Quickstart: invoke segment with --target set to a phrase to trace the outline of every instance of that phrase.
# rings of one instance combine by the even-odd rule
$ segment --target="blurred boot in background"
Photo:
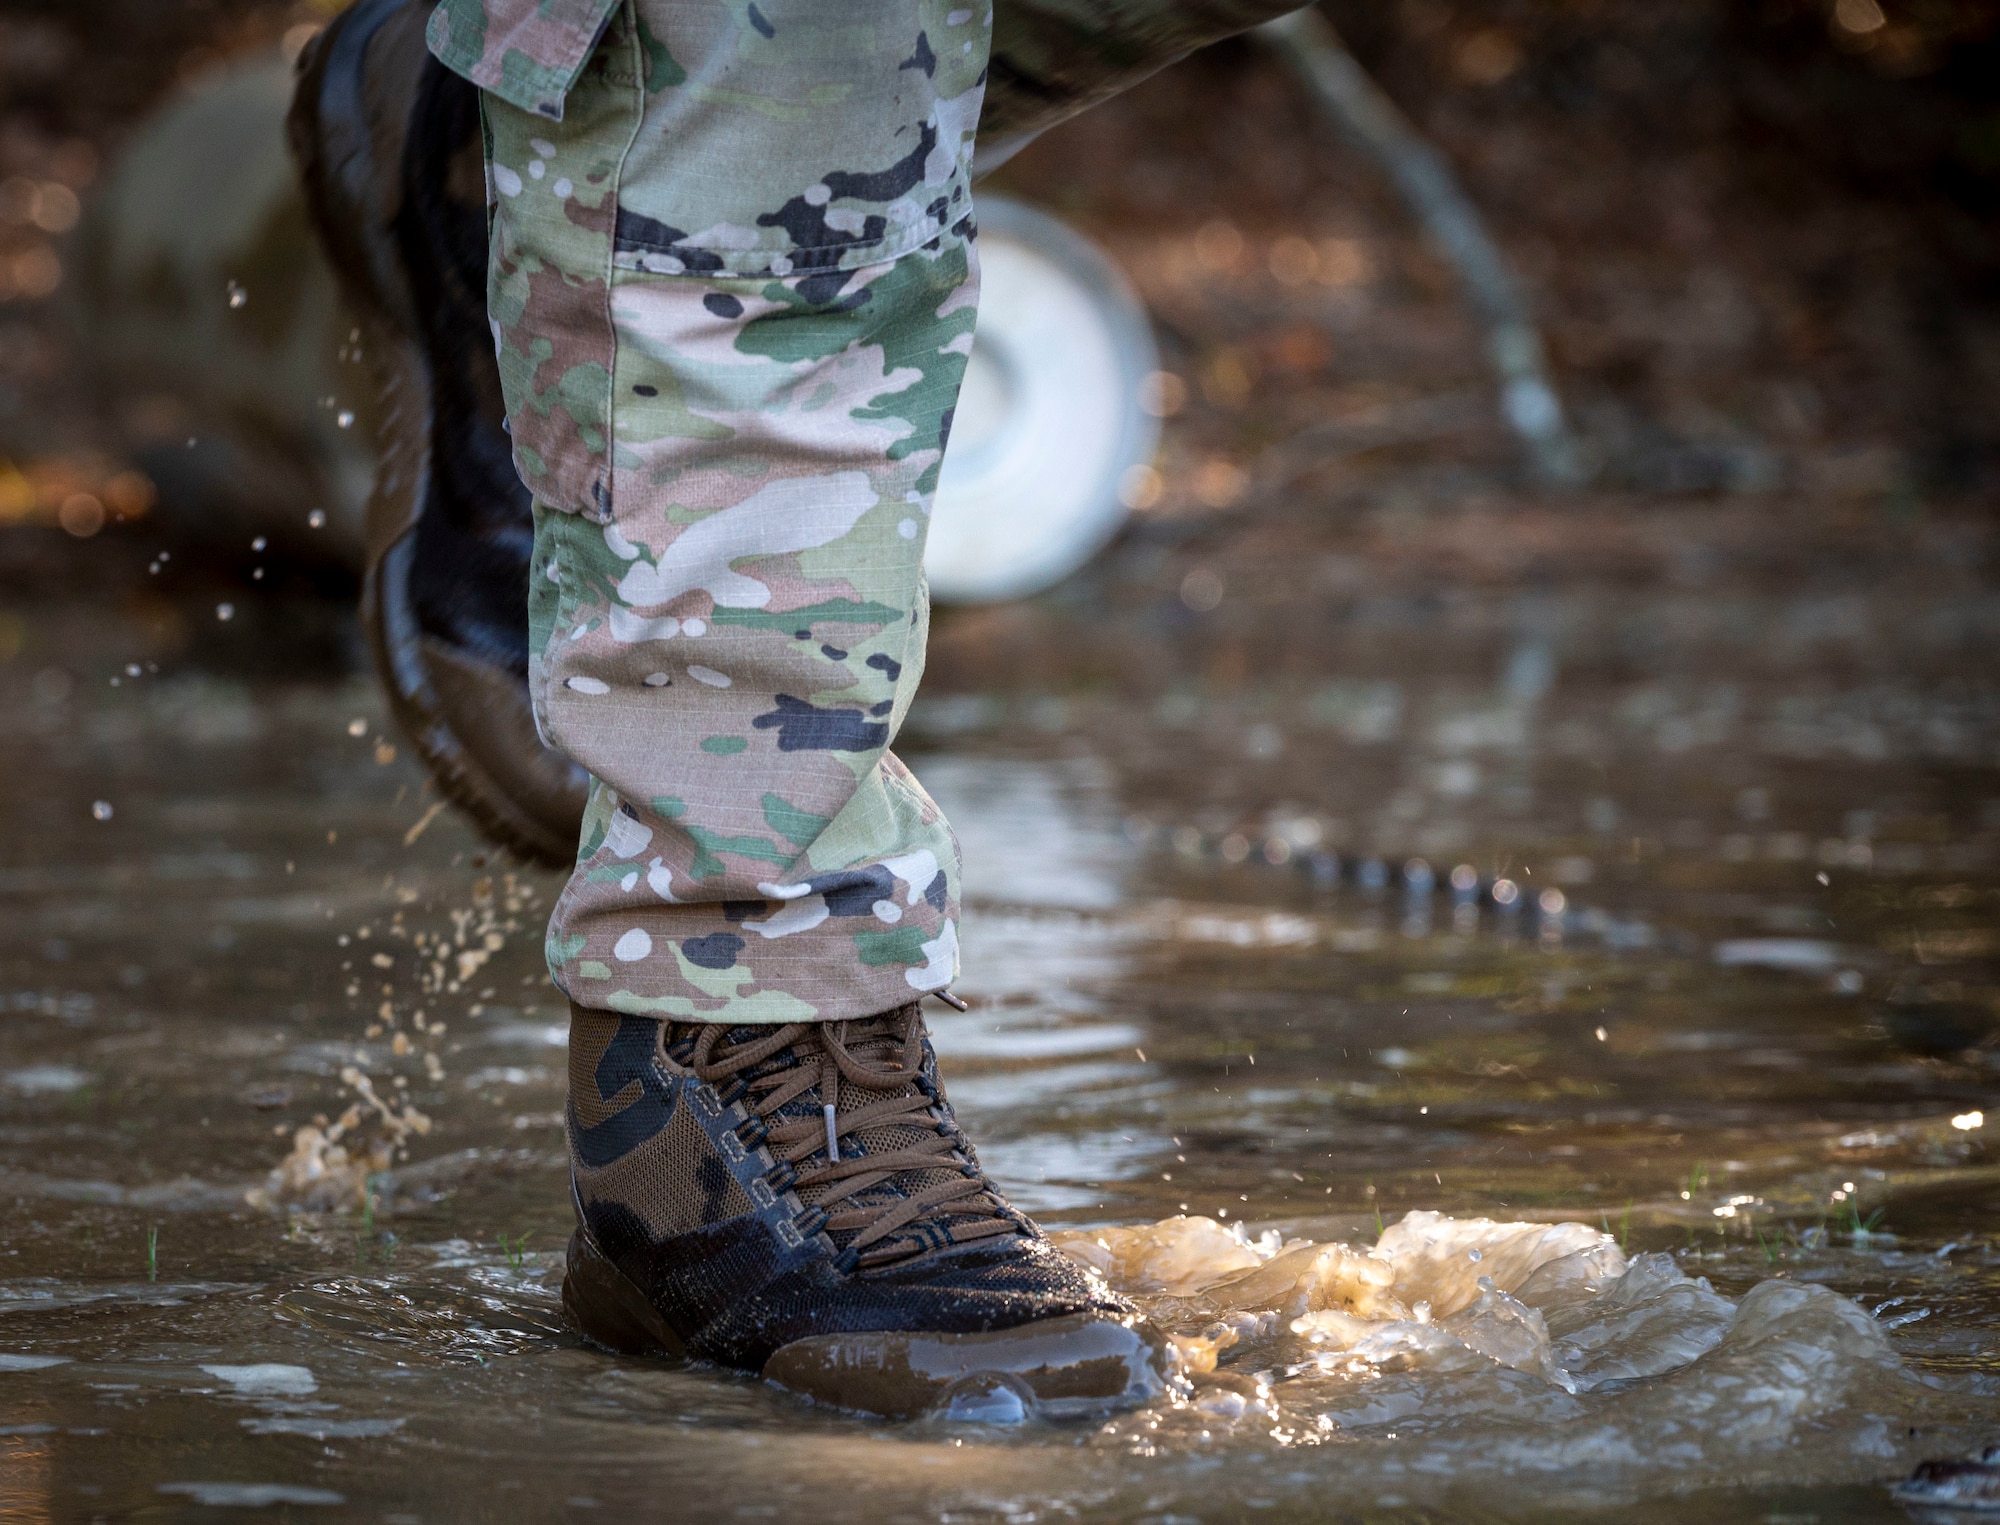
[[[528,656],[526,568],[533,535],[528,495],[513,469],[485,314],[486,212],[477,93],[423,50],[423,26],[430,6],[408,0],[369,0],[336,18],[305,56],[288,128],[313,220],[380,380],[377,473],[367,512],[363,622],[396,717],[444,791],[498,841],[527,858],[554,865],[572,861],[587,780],[574,764],[540,742],[525,703]]]

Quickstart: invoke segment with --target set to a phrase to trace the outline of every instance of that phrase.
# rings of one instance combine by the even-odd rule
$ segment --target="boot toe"
[[[971,1421],[1016,1422],[1037,1414],[1055,1417],[1127,1407],[1151,1400],[1165,1390],[1169,1356],[1163,1336],[1133,1314],[1079,1312],[986,1332],[869,1331],[813,1336],[780,1347],[762,1367],[763,1378],[821,1403],[893,1418],[913,1418],[928,1414]]]
[[[877,1274],[846,1279],[832,1299],[803,1292],[789,1309],[765,1303],[765,1330],[794,1335],[769,1355],[760,1368],[767,1379],[822,1403],[894,1417],[939,1413],[989,1418],[1099,1410],[1144,1402],[1163,1391],[1169,1362],[1165,1340],[1103,1282],[1041,1238],[1020,1238],[929,1257]]]

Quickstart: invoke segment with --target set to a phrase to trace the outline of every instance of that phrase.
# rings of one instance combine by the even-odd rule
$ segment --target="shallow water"
[[[1994,967],[2000,804],[1989,699],[1935,688],[1892,714],[1820,688],[1764,695],[1734,678],[1729,719],[1693,687],[1567,679],[1532,641],[1501,653],[1482,688],[1414,636],[1375,676],[1302,692],[1282,728],[1228,699],[938,695],[913,720],[911,759],[958,824],[968,855],[966,1014],[932,1018],[954,1099],[993,1173],[1180,1337],[1190,1380],[1179,1398],[1101,1421],[887,1424],[818,1410],[746,1377],[598,1354],[563,1331],[556,1297],[567,1216],[559,1124],[565,1018],[538,966],[551,878],[487,861],[467,828],[432,805],[365,680],[147,665],[135,626],[55,610],[0,675],[0,842],[0,1181],[13,1205],[0,1253],[0,1514],[21,1519],[193,1514],[230,1505],[385,1520],[582,1517],[600,1506],[757,1517],[1521,1519],[1570,1510],[1646,1520],[1901,1519],[1884,1481],[2000,1437],[2000,1168],[1986,1139],[2000,1046]]]

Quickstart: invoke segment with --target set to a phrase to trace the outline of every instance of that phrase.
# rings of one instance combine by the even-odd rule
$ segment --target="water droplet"
[[[356,419],[353,411],[344,409],[337,413],[335,421],[338,427],[344,430],[350,428]]]
[[[308,515],[307,521],[309,528],[318,529],[324,527],[326,519],[325,511],[316,509]]]
[[[94,819],[101,822],[110,820],[114,814],[114,808],[110,802],[98,799],[91,807],[91,812]]]
[[[268,542],[267,537],[260,535],[253,539],[251,543],[251,549],[255,552],[262,552],[267,548]]]
[[[353,737],[361,737],[366,733],[367,725],[365,718],[357,717],[348,722],[347,733]]]
[[[1475,1247],[1468,1250],[1468,1257],[1471,1262],[1479,1262],[1483,1260],[1483,1252],[1478,1248]]]
[[[237,281],[233,279],[227,283],[227,296],[228,304],[231,309],[240,309],[247,304],[248,297],[247,290]]]
[[[233,619],[235,612],[234,604],[228,602],[224,602],[217,605],[216,610],[216,616],[219,621],[227,622]]]

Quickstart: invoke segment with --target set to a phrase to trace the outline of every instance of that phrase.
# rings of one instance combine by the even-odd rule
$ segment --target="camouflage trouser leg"
[[[573,71],[552,47],[539,74],[517,51],[487,68],[461,6],[444,6],[431,38],[441,57],[485,83],[494,230],[489,298],[517,461],[538,503],[531,606],[531,681],[543,734],[595,776],[577,867],[555,910],[547,944],[554,979],[580,1006],[729,1023],[853,1018],[894,1007],[955,977],[957,846],[938,810],[889,750],[921,672],[928,615],[921,563],[932,493],[972,334],[977,280],[966,172],[985,68],[989,14],[929,0],[566,0],[525,17],[600,6],[605,29],[575,28]]]

